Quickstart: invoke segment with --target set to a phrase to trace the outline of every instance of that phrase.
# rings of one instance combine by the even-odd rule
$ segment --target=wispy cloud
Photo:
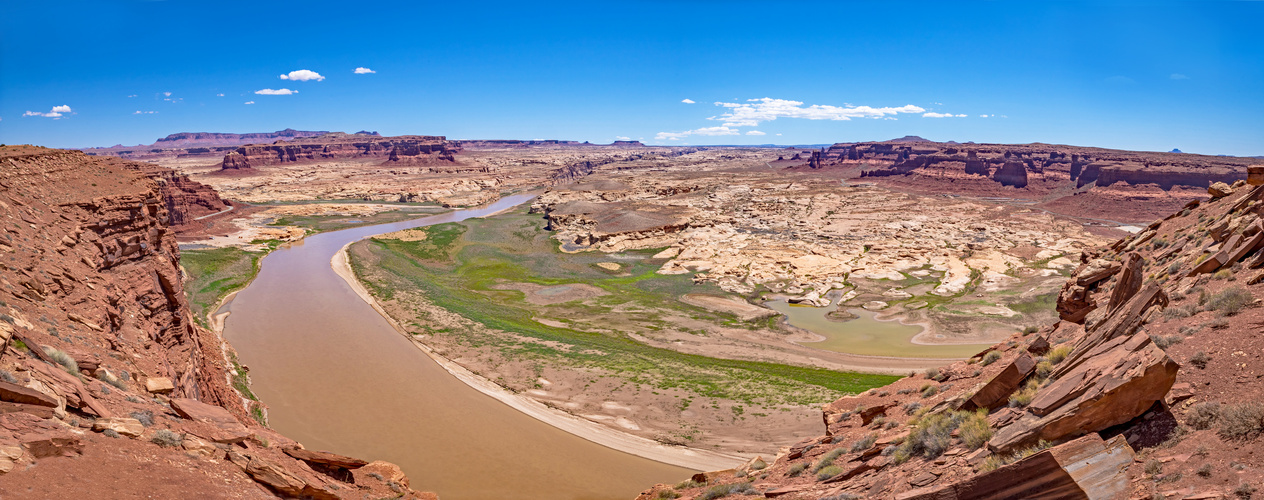
[[[223,97],[226,95],[223,93],[217,93],[216,96],[219,97]]]
[[[137,94],[134,94],[126,96],[129,98],[133,98],[137,97]]]
[[[1188,76],[1183,74],[1177,73],[1173,73],[1170,75],[1170,79],[1175,80],[1188,80],[1189,78]]]
[[[766,133],[758,130],[750,130],[745,133],[745,135],[752,136],[762,136],[766,135]]]
[[[280,75],[279,78],[284,80],[301,81],[323,81],[325,77],[316,72],[305,69],[292,71],[287,74]]]
[[[354,74],[372,74],[376,73],[375,71],[370,69],[371,68],[363,67],[358,67],[354,69]]]
[[[702,128],[680,132],[659,132],[655,137],[656,140],[678,140],[692,135],[707,136],[724,136],[739,135],[741,131],[725,126],[715,126]]]
[[[66,114],[73,114],[71,107],[67,105],[59,105],[51,108],[50,112],[43,112],[31,111],[29,110],[23,113],[22,117],[30,117],[34,116],[58,119],[62,118]]]
[[[151,114],[155,114],[158,112],[156,111],[142,111],[138,110],[133,113],[134,115]]]
[[[248,101],[243,103],[246,105],[251,105],[255,104],[255,101]]]
[[[931,118],[963,118],[968,115],[962,114],[941,113],[931,112],[926,112],[921,116]]]
[[[709,119],[723,121],[723,125],[728,127],[755,126],[762,122],[775,120],[779,118],[798,118],[812,120],[826,120],[845,121],[854,118],[879,118],[891,116],[901,113],[921,113],[927,110],[917,106],[907,105],[898,107],[844,106],[822,105],[817,104],[805,106],[802,101],[767,98],[749,99],[744,103],[715,102],[716,106],[727,108],[727,112]]]
[[[630,137],[624,136],[617,136],[616,135],[615,140],[622,141],[627,141],[631,140]]]
[[[680,102],[687,104],[693,104],[696,102],[692,100],[687,98],[685,99],[684,99]]]
[[[295,90],[291,90],[287,88],[275,89],[267,88],[255,91],[254,93],[260,95],[289,95],[299,93]]]
[[[172,92],[167,91],[162,93],[165,97],[170,97],[172,94]]]

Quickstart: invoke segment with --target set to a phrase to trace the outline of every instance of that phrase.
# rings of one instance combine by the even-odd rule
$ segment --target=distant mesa
[[[376,133],[366,134],[362,133],[350,134],[337,132],[289,141],[277,141],[271,144],[253,144],[242,146],[224,156],[221,165],[221,172],[241,172],[262,166],[309,161],[364,158],[381,158],[385,164],[408,165],[430,165],[456,162],[455,154],[459,152],[459,145],[443,136],[408,136],[382,137]]]
[[[1179,149],[1174,148],[1174,149],[1171,150],[1170,153],[1182,153],[1184,152]]]
[[[910,142],[931,142],[919,136],[911,135],[907,135],[900,138],[890,140],[885,142],[899,143]]]

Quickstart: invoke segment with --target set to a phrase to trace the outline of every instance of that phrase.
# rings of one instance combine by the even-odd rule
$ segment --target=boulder
[[[22,448],[18,446],[0,446],[0,474],[4,474],[10,472],[16,466],[16,462],[21,459],[23,452]]]
[[[20,438],[22,446],[36,459],[62,456],[69,456],[82,455],[84,445],[80,439],[69,431],[25,435]]]
[[[216,442],[223,443],[240,443],[250,436],[249,430],[230,413],[222,407],[210,405],[196,400],[184,398],[177,398],[170,401],[172,409],[183,418],[206,423],[213,425],[220,432],[213,436],[205,436]]]
[[[1145,262],[1138,253],[1133,252],[1129,254],[1122,267],[1122,271],[1110,297],[1109,307],[1112,311],[1117,309],[1129,300],[1140,288],[1144,279],[1143,268]]]
[[[0,381],[0,401],[30,405],[49,407],[58,407],[59,403],[56,398],[36,390],[21,386],[16,384]]]
[[[1054,441],[1098,431],[1130,421],[1164,398],[1174,384],[1179,365],[1153,344],[1146,331],[1137,331],[1131,335],[1118,337],[1092,347],[1069,372],[1055,373],[1053,381],[1040,389],[1024,414],[1017,420],[998,430],[987,446],[995,453],[1009,453],[1042,440]]]
[[[1229,185],[1223,182],[1215,182],[1210,184],[1207,190],[1213,199],[1220,199],[1233,193],[1233,188]]]
[[[256,457],[251,457],[244,470],[256,481],[267,486],[281,495],[289,497],[299,497],[307,483],[300,478],[292,474],[279,465],[270,461]]]
[[[1026,378],[1035,368],[1036,363],[1028,353],[1022,352],[1007,365],[959,408],[965,411],[973,411],[980,408],[991,410],[999,407],[1007,403],[1009,396],[1019,389]]]
[[[1075,284],[1080,286],[1087,287],[1112,276],[1122,268],[1121,264],[1117,262],[1104,259],[1093,259],[1076,273]]]
[[[223,451],[218,448],[214,443],[209,442],[191,434],[186,434],[181,443],[181,447],[188,452],[197,455],[204,457],[212,457],[223,458]]]
[[[1091,297],[1091,291],[1087,288],[1069,281],[1064,284],[1055,306],[1061,320],[1076,323],[1083,323],[1088,315],[1098,308],[1096,303]]]
[[[135,438],[141,436],[144,432],[144,427],[139,420],[132,418],[113,417],[111,418],[101,418],[92,423],[92,430],[98,432],[103,432],[108,429],[122,435]]]
[[[146,390],[151,393],[158,394],[170,394],[175,388],[171,379],[166,377],[149,377],[145,382]]]
[[[1248,176],[1246,180],[1248,184],[1255,186],[1264,185],[1264,165],[1254,165],[1247,167]]]
[[[406,488],[409,488],[409,479],[398,466],[392,463],[378,460],[370,463],[356,470],[357,482],[363,482],[363,477],[375,473],[382,477],[384,481],[394,482]],[[694,476],[704,475],[712,473],[701,473]],[[733,469],[727,470],[731,474]]]
[[[1037,453],[1011,464],[952,483],[907,491],[896,496],[896,500],[939,500],[943,499],[970,500],[1023,498],[1028,499],[1062,499],[1079,498],[1099,500],[1123,500],[1129,498],[1129,477],[1127,470],[1134,460],[1134,453],[1121,434],[1106,442],[1098,434],[1092,434]]]

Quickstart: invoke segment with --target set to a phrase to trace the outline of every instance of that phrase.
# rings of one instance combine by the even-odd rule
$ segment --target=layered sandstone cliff
[[[1264,391],[1264,335],[1258,327],[1264,320],[1260,297],[1264,290],[1264,187],[1240,181],[1232,185],[1217,183],[1208,188],[1210,202],[1192,202],[1182,210],[1104,248],[1084,251],[1057,304],[1063,321],[1019,332],[965,361],[910,376],[891,385],[839,400],[823,407],[823,434],[735,469],[698,474],[691,483],[653,486],[638,498],[758,497],[799,499],[892,498],[901,500],[1042,498],[1053,499],[1200,498],[1251,498],[1264,480],[1264,404],[1257,399]]]
[[[364,158],[381,158],[385,164],[404,165],[423,165],[455,162],[456,145],[441,136],[408,136],[386,137],[357,134],[332,133],[316,137],[269,144],[257,144],[243,146],[225,156],[222,162],[222,171],[241,171],[262,166],[309,161]]]
[[[171,227],[173,212],[188,216],[200,192],[164,170],[74,152],[23,146],[0,148],[0,217],[4,222],[0,255],[6,265],[0,272],[0,435],[0,488],[6,498],[75,498],[90,494],[120,497],[179,497],[196,492],[214,497],[259,498],[275,496],[325,498],[398,495],[417,496],[394,466],[311,451],[254,421],[228,380],[245,375],[226,362],[225,347],[215,334],[195,325],[182,286],[179,251]]]

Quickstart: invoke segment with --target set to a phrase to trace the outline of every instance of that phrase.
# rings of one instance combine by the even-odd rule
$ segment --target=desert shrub
[[[941,381],[947,378],[947,375],[943,373],[937,368],[928,368],[925,372],[926,378],[932,380]]]
[[[750,469],[754,471],[762,470],[767,467],[767,464],[762,458],[758,458],[750,464]]]
[[[1161,474],[1163,465],[1159,460],[1151,459],[1145,463],[1145,472],[1151,476]]]
[[[1224,317],[1220,317],[1207,321],[1202,325],[1214,329],[1221,329],[1229,327],[1229,321]]]
[[[874,444],[878,437],[877,433],[871,433],[852,444],[850,448],[850,452],[859,452],[870,449]]]
[[[1169,307],[1163,310],[1163,315],[1165,319],[1170,320],[1190,317],[1198,312],[1198,306],[1194,304],[1187,304],[1182,306],[1175,306]]]
[[[691,479],[675,484],[674,489],[680,490],[693,488],[705,485],[707,483],[697,482]]]
[[[1174,275],[1181,267],[1181,263],[1178,261],[1170,263],[1167,269],[1169,275]]]
[[[128,390],[127,386],[119,379],[109,375],[103,370],[97,371],[96,377],[100,380],[121,390]]]
[[[831,465],[816,471],[818,481],[819,480],[825,480],[842,473],[845,470],[841,467],[836,465]]]
[[[857,500],[862,497],[847,493],[839,493],[834,495],[823,497],[819,500]]]
[[[1203,351],[1199,351],[1190,358],[1189,363],[1194,366],[1200,369],[1205,369],[1207,365],[1210,360],[1210,356]]]
[[[0,370],[0,380],[13,384],[19,384],[20,386],[20,381],[10,372],[6,370]]]
[[[987,472],[1022,459],[1051,447],[1052,443],[1041,439],[1036,445],[1017,451],[1008,455],[990,455],[979,467],[979,472]]]
[[[1219,434],[1226,439],[1249,439],[1259,435],[1264,429],[1264,403],[1248,402],[1235,405],[1224,405],[1220,408],[1219,417]]]
[[[160,429],[154,433],[150,441],[163,447],[177,447],[181,445],[183,439],[181,435],[166,429]]]
[[[979,363],[983,366],[987,366],[1001,359],[1002,355],[999,351],[992,350],[988,352],[982,359]]]
[[[834,460],[835,460],[846,452],[845,448],[840,447],[834,449],[820,457],[811,471],[817,472],[833,464]]]
[[[668,488],[668,489],[659,490],[656,496],[657,499],[664,500],[670,500],[678,498],[682,495],[673,489]]]
[[[139,421],[144,427],[148,427],[154,425],[154,415],[152,411],[149,410],[133,411],[129,415],[130,417]]]
[[[1220,412],[1220,404],[1215,402],[1203,402],[1194,405],[1186,414],[1186,423],[1197,430],[1209,429],[1219,416]]]
[[[886,422],[885,416],[878,416],[872,420],[871,424],[873,428],[881,428]]]
[[[934,458],[940,456],[948,447],[952,441],[951,433],[971,414],[967,412],[949,412],[930,415],[920,419],[916,427],[894,453],[895,461],[899,463],[906,461],[916,455],[921,455],[927,458]]]
[[[1034,326],[1029,326],[1025,327],[1022,331],[1024,335],[1029,335],[1035,333],[1039,330],[1039,328],[1033,325]]]
[[[1201,331],[1202,327],[1200,326],[1182,326],[1177,332],[1181,334],[1187,336],[1192,336]]]
[[[1206,478],[1211,476],[1212,470],[1211,464],[1204,464],[1198,468],[1196,472],[1199,476]]]
[[[992,431],[987,421],[987,412],[984,408],[967,415],[961,422],[958,430],[960,439],[971,450],[980,448],[989,441],[992,435]]]
[[[79,369],[76,362],[72,356],[62,351],[50,347],[45,349],[45,353],[54,361],[61,366],[68,372],[73,375],[79,376]]]
[[[1227,279],[1232,276],[1232,271],[1228,269],[1222,269],[1217,271],[1213,274],[1212,278],[1218,280]]]
[[[915,391],[911,388],[905,388],[898,391],[897,390],[897,395],[902,395],[909,394]]]
[[[939,387],[931,384],[927,384],[922,387],[920,393],[922,398],[927,398],[932,397],[939,392]]]
[[[697,497],[700,500],[712,500],[725,497],[731,495],[740,494],[744,495],[759,494],[760,492],[753,487],[751,483],[733,483],[713,486],[701,495]]]
[[[805,462],[800,462],[790,467],[787,474],[790,477],[796,477],[798,476],[809,467],[809,464]]]
[[[106,428],[102,433],[104,435],[111,438],[120,438],[121,436],[115,430]]]
[[[1233,315],[1239,312],[1254,301],[1253,295],[1248,291],[1240,287],[1234,286],[1209,297],[1206,303],[1207,309],[1221,312],[1227,315]]]
[[[911,416],[920,409],[922,408],[922,403],[915,401],[910,401],[902,405],[902,409],[906,414]]]
[[[1055,365],[1059,363],[1069,356],[1072,350],[1071,346],[1066,344],[1062,344],[1054,347],[1050,352],[1048,357],[1050,362]]]
[[[1053,368],[1053,364],[1046,360],[1038,362],[1035,369],[1035,373],[1038,378],[1042,379],[1046,379],[1051,373]]]
[[[1025,407],[1032,402],[1039,388],[1039,381],[1035,379],[1030,379],[1022,388],[1010,396],[1009,401],[1009,406],[1018,408]]]
[[[1154,344],[1160,348],[1165,349],[1173,345],[1181,343],[1184,339],[1181,335],[1167,335],[1165,336],[1161,335],[1152,337]]]
[[[1245,500],[1249,500],[1253,495],[1256,490],[1256,488],[1252,486],[1247,483],[1243,482],[1237,487],[1232,491],[1237,497]]]

